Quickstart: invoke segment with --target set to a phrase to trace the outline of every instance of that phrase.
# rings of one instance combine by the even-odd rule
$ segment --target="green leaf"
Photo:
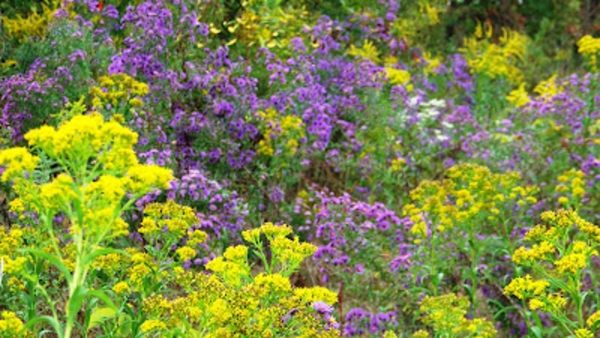
[[[538,338],[542,338],[543,337],[541,328],[538,326],[533,326],[532,328],[531,326],[531,331],[534,337]]]
[[[77,315],[85,299],[87,292],[86,288],[80,285],[77,285],[73,294],[68,303],[67,308],[67,314],[68,322],[74,322]],[[71,319],[71,321],[68,320]]]
[[[67,267],[56,257],[41,250],[32,248],[26,248],[21,250],[24,252],[30,253],[38,256],[47,260],[59,269],[69,284],[72,282],[72,276]]]
[[[54,317],[46,316],[39,316],[41,317],[36,317],[30,320],[25,324],[25,328],[33,328],[36,324],[44,322],[48,323],[49,325],[53,327],[58,338],[62,338],[63,336],[62,328],[60,324]]]
[[[88,330],[89,330],[97,326],[104,321],[108,319],[114,318],[116,316],[117,312],[114,308],[108,307],[103,307],[99,308],[96,308],[92,311],[87,329]]]
[[[116,311],[118,309],[117,307],[112,300],[104,291],[100,290],[88,290],[87,293],[90,297],[93,297],[97,298],[102,301],[109,307]]]

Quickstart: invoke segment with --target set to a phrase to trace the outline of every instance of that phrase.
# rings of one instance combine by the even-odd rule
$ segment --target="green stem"
[[[437,296],[438,292],[438,289],[439,285],[437,268],[435,250],[433,232],[432,235],[432,239],[430,242],[430,253],[429,257],[432,276],[432,281],[434,289],[433,290],[433,296]]]

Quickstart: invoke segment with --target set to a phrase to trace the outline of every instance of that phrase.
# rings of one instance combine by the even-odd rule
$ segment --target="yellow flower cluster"
[[[391,67],[385,67],[386,73],[387,78],[391,85],[399,85],[403,86],[407,85],[410,81],[411,77],[411,75],[408,71],[400,69],[396,69]],[[412,91],[412,86],[408,84],[407,88]]]
[[[35,337],[29,330],[26,330],[24,324],[21,319],[18,318],[15,313],[7,311],[1,311],[0,328],[0,337]]]
[[[299,140],[305,136],[305,128],[301,118],[294,115],[286,115],[282,117],[278,114],[274,108],[270,107],[265,111],[257,112],[262,119],[262,125],[261,129],[263,136],[263,140],[259,141],[257,153],[266,156],[274,156],[276,149],[282,149],[287,157],[291,157],[295,155],[299,146]]]
[[[589,330],[585,328],[583,328],[575,330],[575,337],[578,338],[594,338],[594,334]]]
[[[499,45],[492,42],[492,26],[487,24],[485,36],[483,32],[483,25],[479,23],[474,36],[464,39],[464,46],[459,50],[465,57],[470,68],[479,74],[484,74],[493,79],[500,77],[505,77],[511,81],[514,85],[520,85],[523,81],[524,77],[521,71],[517,66],[523,62],[529,41],[527,37],[515,31],[508,29],[502,28],[502,35],[499,40]]]
[[[358,48],[353,44],[351,44],[349,49],[347,52],[348,55],[355,56],[365,59],[371,60],[373,63],[377,64],[381,61],[379,56],[379,52],[374,44],[368,40],[364,40],[362,47]],[[410,80],[410,74],[409,77]]]
[[[546,100],[548,100],[564,90],[564,86],[557,84],[557,74],[551,76],[548,80],[540,82],[534,89],[533,91]]]
[[[262,247],[261,234],[263,234],[270,242],[272,253],[272,266],[279,264],[283,274],[287,275],[299,267],[303,260],[313,255],[317,250],[316,246],[309,243],[300,243],[297,237],[292,240],[286,237],[292,233],[292,228],[286,225],[277,226],[270,222],[261,225],[261,228],[244,231],[242,235],[245,240],[257,247]]]
[[[406,160],[403,158],[394,158],[396,159],[392,159],[390,169],[389,167],[390,172],[400,172],[405,164],[406,164]]]
[[[580,218],[575,211],[559,210],[558,212],[548,211],[542,213],[541,218],[546,222],[550,223],[550,226],[539,224],[527,232],[525,236],[525,240],[539,242],[533,245],[531,249],[527,249],[523,247],[518,248],[513,254],[512,259],[515,263],[523,265],[535,266],[538,262],[547,261],[552,262],[559,275],[572,274],[576,274],[586,267],[592,255],[598,255],[594,247],[589,245],[588,240],[598,244],[600,228]],[[574,240],[568,243],[563,243],[564,239],[573,228],[578,229],[582,236],[582,240]]]
[[[513,295],[520,299],[524,299],[526,297],[535,296],[539,296],[543,294],[550,284],[548,281],[542,280],[532,280],[531,275],[526,275],[525,278],[519,277],[514,279],[505,287],[504,292],[507,295]]]
[[[205,337],[232,337],[238,335],[268,337],[277,337],[293,331],[295,336],[304,337],[333,337],[340,334],[338,330],[325,327],[335,322],[334,317],[324,320],[312,307],[312,303],[320,301],[332,305],[337,302],[337,294],[321,287],[305,288],[294,288],[288,277],[280,272],[262,272],[253,277],[247,258],[249,249],[244,245],[228,247],[223,254],[209,262],[206,268],[214,273],[210,275],[201,272],[185,271],[180,267],[175,273],[180,275],[178,287],[186,290],[188,295],[174,298],[156,294],[144,299],[142,306],[143,313],[148,317],[146,323],[147,331],[160,331],[167,336],[170,329],[179,329],[183,327],[182,321],[193,324],[194,331]],[[278,226],[267,222],[261,228],[245,231],[244,238],[253,245],[256,254],[260,254],[263,249],[262,236],[273,242],[292,234],[291,228],[287,226]],[[129,289],[127,285],[115,285],[116,292],[127,292]]]
[[[597,311],[588,317],[586,323],[589,327],[593,327],[594,325],[600,321],[600,311]]]
[[[312,21],[311,14],[301,6],[295,6],[291,3],[284,7],[263,1],[243,1],[242,6],[241,15],[233,21],[224,23],[230,33],[235,37],[226,44],[230,45],[241,43],[248,47],[257,46],[266,47],[282,55],[288,55],[289,51],[287,49],[291,38],[301,36],[301,32],[306,23]],[[210,33],[219,34],[221,31],[213,26]]]
[[[563,205],[572,205],[576,206],[579,204],[585,193],[585,187],[586,183],[584,179],[585,175],[582,171],[576,170],[569,170],[563,174],[558,177],[559,184],[556,186],[555,191],[561,193],[570,193],[570,197],[562,195],[564,196],[559,197],[559,203]]]
[[[529,266],[544,279],[533,280],[530,275],[513,279],[504,289],[505,295],[512,295],[523,300],[529,299],[529,306],[531,310],[542,310],[548,312],[558,320],[564,319],[567,307],[568,299],[578,299],[581,295],[581,280],[583,276],[582,271],[589,266],[592,256],[598,256],[597,247],[600,243],[600,228],[584,220],[573,210],[560,210],[556,212],[548,211],[541,213],[541,219],[549,225],[539,224],[529,230],[525,236],[525,240],[536,242],[531,249],[520,248],[515,251],[512,258],[515,263]],[[593,324],[600,318],[600,314],[594,314],[588,318],[588,325],[591,329]],[[546,289],[551,287],[558,289],[556,293],[546,293]],[[576,302],[581,314],[583,301]],[[586,329],[582,334],[587,335],[590,331]],[[583,323],[573,323],[582,327]],[[567,293],[567,298],[563,297]]]
[[[240,257],[237,255],[243,251],[247,251],[247,247],[240,248],[228,247],[223,257],[218,257],[212,260],[206,265],[206,269],[213,272],[223,280],[227,284],[236,287],[242,286],[243,279],[249,278],[250,270],[246,261],[246,256]],[[235,258],[231,260],[226,258],[226,257]]]
[[[103,76],[98,79],[99,85],[91,88],[90,87],[89,94],[93,96],[92,103],[95,108],[105,107],[106,104],[110,104],[113,106],[117,106],[121,102],[127,102],[132,108],[139,108],[143,106],[143,102],[140,97],[147,95],[149,91],[149,87],[144,83],[136,80],[127,74],[121,73],[108,76]]]
[[[497,333],[493,323],[484,318],[479,318],[467,319],[465,316],[470,303],[467,298],[463,296],[458,296],[453,293],[444,295],[433,297],[427,296],[421,301],[420,309],[424,314],[422,321],[427,325],[432,327],[434,331],[441,336],[473,336],[485,338],[486,337],[496,337]],[[416,337],[427,337],[421,331]]]
[[[595,38],[589,35],[585,35],[577,42],[578,52],[584,56],[587,60],[588,64],[593,72],[598,72],[598,68],[597,57],[600,50],[600,38]]]
[[[54,0],[49,3],[41,3],[41,14],[36,11],[31,13],[26,17],[22,17],[21,15],[17,14],[15,18],[9,18],[5,16],[0,16],[5,30],[7,32],[8,36],[16,39],[21,43],[25,41],[30,37],[36,36],[39,37],[44,37],[48,25],[52,20],[61,1]]]
[[[189,207],[180,205],[171,200],[164,203],[153,203],[146,206],[144,210],[145,217],[140,228],[139,232],[143,234],[155,235],[166,227],[170,232],[180,237],[186,234],[186,233],[191,226],[198,223],[198,218],[193,209]],[[196,239],[201,240],[198,244],[203,242],[206,238],[206,233],[197,230],[198,233],[194,236],[200,236]]]
[[[54,159],[74,158],[79,155],[83,160],[87,160],[93,156],[98,156],[103,165],[111,169],[119,169],[123,170],[137,164],[132,147],[137,143],[138,135],[134,132],[114,121],[105,122],[101,114],[93,113],[94,114],[76,116],[61,126],[58,130],[49,126],[45,126],[32,130],[25,135],[30,147],[38,148]],[[123,156],[126,159],[118,159]]]
[[[556,314],[563,310],[567,303],[567,300],[559,294],[550,294],[550,295],[537,298],[532,298],[529,303],[530,310],[541,310],[555,314]]]
[[[524,187],[517,185],[520,175],[514,171],[500,174],[493,174],[487,167],[471,164],[462,164],[451,168],[446,171],[447,179],[439,181],[424,181],[410,193],[412,203],[405,205],[403,212],[404,216],[408,216],[413,223],[411,232],[418,237],[427,237],[427,221],[431,222],[435,230],[443,232],[452,229],[458,224],[467,225],[476,218],[484,216],[489,220],[495,220],[500,213],[505,201],[512,200],[521,205],[536,203],[537,199],[532,195],[537,191],[536,187],[530,186]]]
[[[140,328],[142,332],[146,333],[151,332],[163,331],[167,328],[166,324],[163,321],[159,320],[154,319],[150,320],[147,320],[143,322]]]
[[[23,176],[25,171],[32,171],[36,168],[40,158],[32,155],[26,148],[20,147],[16,147],[14,148],[10,148],[0,152],[0,165],[8,166],[2,174],[2,181],[5,182]]]
[[[23,248],[25,231],[18,226],[14,226],[8,229],[0,225],[0,259],[3,263],[3,273],[10,275],[15,276],[24,270],[27,258],[16,255],[18,249]]]
[[[514,106],[519,108],[524,106],[528,104],[530,101],[530,99],[526,90],[525,89],[525,83],[523,83],[516,89],[511,91],[507,97],[506,96],[507,101],[514,105]]]
[[[153,165],[139,165],[133,147],[137,141],[137,134],[115,121],[104,122],[101,115],[95,113],[88,115],[77,115],[57,129],[47,126],[32,130],[25,135],[25,139],[33,149],[42,152],[51,159],[66,166],[62,169],[70,174],[61,173],[48,183],[37,185],[23,178],[23,170],[34,170],[39,160],[24,148],[11,148],[0,152],[0,163],[9,165],[4,174],[3,179],[18,177],[14,187],[19,197],[11,202],[11,209],[22,213],[28,209],[39,213],[43,211],[52,215],[62,210],[70,210],[69,206],[81,197],[86,208],[82,225],[72,221],[72,234],[78,234],[83,229],[91,230],[90,234],[103,234],[108,227],[114,237],[128,234],[128,224],[114,214],[119,207],[127,192],[139,197],[155,188],[167,188],[173,177],[169,170]],[[85,179],[92,167],[95,171],[93,179]]]

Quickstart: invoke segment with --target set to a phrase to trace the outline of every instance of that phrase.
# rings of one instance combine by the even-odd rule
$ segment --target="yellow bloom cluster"
[[[355,56],[365,59],[371,60],[372,62],[377,64],[381,61],[379,56],[379,52],[376,47],[370,40],[364,40],[362,47],[358,48],[353,44],[351,44],[349,49],[347,52],[348,55]]]
[[[530,99],[526,90],[525,89],[525,83],[523,83],[516,89],[511,91],[507,97],[506,96],[507,101],[514,105],[514,106],[519,108],[524,106],[528,104],[530,101]]]
[[[545,278],[537,280],[533,280],[530,275],[513,279],[504,289],[505,295],[512,295],[524,300],[528,298],[530,310],[544,310],[559,320],[565,317],[568,299],[577,299],[580,295],[582,271],[590,266],[591,256],[598,256],[597,247],[600,243],[600,228],[584,220],[573,210],[561,210],[556,212],[548,211],[541,213],[541,219],[549,225],[539,224],[529,230],[525,236],[525,240],[535,242],[530,250],[522,247],[515,251],[512,258],[514,262],[528,266]],[[600,314],[594,314],[587,320],[590,327],[600,318]],[[546,289],[552,286],[559,292],[551,294],[546,293]],[[569,298],[564,298],[562,294],[567,294]],[[582,331],[585,337],[588,331]]]
[[[591,315],[589,317],[586,322],[586,323],[589,327],[593,327],[594,325],[600,321],[600,311],[596,311]]]
[[[386,67],[386,76],[391,85],[397,85],[406,86],[410,81],[411,75],[408,71],[400,69],[396,69],[391,67]],[[408,90],[412,90],[413,86],[409,84],[407,87]]]
[[[585,193],[585,187],[586,183],[584,179],[585,175],[582,171],[576,170],[569,170],[563,174],[558,177],[559,184],[556,186],[555,191],[561,193],[570,193],[570,198],[564,195],[559,198],[559,202],[563,205],[578,205]]]
[[[189,207],[180,205],[171,200],[164,203],[152,203],[145,207],[144,211],[145,217],[140,228],[139,233],[152,235],[156,234],[166,227],[170,232],[180,237],[186,234],[190,227],[198,223],[198,218],[193,209]],[[200,236],[196,239],[201,239],[200,244],[206,239],[206,233],[196,230],[199,233],[194,236]]]
[[[138,109],[144,105],[140,97],[147,95],[149,91],[147,84],[138,81],[128,75],[123,73],[109,75],[98,78],[99,86],[91,87],[88,93],[93,96],[92,103],[95,108],[103,107],[107,104],[111,104],[113,106],[117,106],[121,102],[126,102],[131,106]]]
[[[526,233],[525,239],[529,241],[540,242],[533,245],[531,249],[527,249],[523,247],[518,248],[514,253],[512,257],[513,261],[518,264],[533,266],[542,261],[548,261],[553,263],[559,275],[569,274],[576,274],[588,265],[589,260],[592,255],[598,255],[594,247],[589,245],[588,242],[598,243],[600,231],[600,228],[580,218],[575,211],[559,210],[558,212],[548,211],[542,213],[541,218],[546,222],[550,223],[550,227],[540,223]],[[574,240],[568,243],[563,243],[564,239],[573,228],[578,229],[583,237],[582,240]]]
[[[21,319],[18,318],[15,313],[7,311],[1,312],[0,327],[0,337],[35,337],[29,330],[26,330],[24,324]]]
[[[30,37],[36,36],[39,37],[44,37],[48,25],[52,20],[61,1],[54,0],[49,3],[41,3],[41,14],[36,11],[31,13],[26,17],[22,17],[21,15],[17,14],[15,18],[9,18],[5,16],[0,16],[5,30],[7,32],[8,36],[16,39],[21,43],[25,41]]]
[[[525,278],[519,277],[514,279],[505,287],[504,292],[507,295],[513,295],[520,299],[530,296],[538,296],[542,295],[550,284],[548,281],[542,280],[532,280],[531,275],[526,275]]]
[[[290,42],[290,39],[301,35],[301,31],[305,24],[312,21],[311,14],[302,7],[293,7],[291,4],[283,8],[278,5],[273,8],[264,1],[243,1],[241,15],[233,21],[224,23],[228,31],[235,37],[226,44],[231,45],[237,43],[241,43],[249,47],[256,46],[266,47],[278,53],[290,52],[286,50]],[[210,33],[217,34],[222,32],[213,26]]]
[[[165,323],[163,321],[159,320],[151,319],[153,320],[147,320],[143,322],[140,328],[142,332],[146,333],[151,332],[162,331],[166,329],[167,327]]]
[[[392,159],[390,169],[389,167],[390,172],[397,172],[401,171],[403,167],[406,163],[406,160],[403,158],[394,158],[396,159]]]
[[[325,327],[336,322],[333,318],[319,318],[319,314],[312,308],[312,303],[320,301],[332,305],[337,302],[337,294],[321,287],[305,288],[294,288],[287,276],[279,272],[251,274],[247,258],[249,249],[244,245],[228,247],[223,255],[208,262],[207,269],[214,272],[211,276],[201,272],[185,271],[181,268],[175,273],[181,275],[179,287],[184,289],[188,292],[187,296],[167,298],[162,295],[152,295],[143,301],[142,310],[148,318],[147,330],[160,330],[166,334],[171,329],[181,329],[183,320],[194,324],[194,330],[199,330],[200,336],[217,337],[243,335],[247,336],[276,337],[290,332],[290,327],[294,328],[294,335],[302,337],[333,337],[339,334],[339,330]],[[245,231],[244,238],[252,244],[257,255],[263,250],[262,235],[273,242],[292,234],[291,228],[287,226],[278,226],[267,222],[262,228]],[[114,289],[129,290],[124,285]],[[165,324],[157,327],[158,321]]]
[[[563,310],[567,303],[567,300],[559,294],[550,294],[550,295],[537,298],[532,298],[529,303],[530,310],[541,310],[552,313],[556,314]]]
[[[492,26],[487,24],[485,36],[480,22],[473,37],[465,38],[463,46],[459,51],[464,54],[470,68],[479,74],[484,74],[493,79],[502,76],[510,80],[515,85],[520,85],[523,81],[524,77],[518,66],[524,59],[529,41],[527,37],[515,31],[508,29],[502,28],[502,35],[499,40],[499,45],[492,42]]]
[[[410,231],[418,237],[427,237],[427,221],[432,223],[435,231],[446,231],[452,229],[458,224],[467,225],[470,221],[483,215],[489,220],[495,220],[506,200],[512,200],[521,205],[536,203],[537,199],[532,195],[538,190],[532,186],[524,187],[517,185],[520,175],[514,171],[500,174],[493,174],[487,167],[471,164],[462,164],[451,168],[446,171],[447,179],[439,181],[424,181],[410,193],[412,203],[405,205],[403,212],[404,216],[408,216],[414,224]]]
[[[291,157],[295,155],[299,146],[299,140],[305,136],[305,128],[301,118],[294,115],[286,115],[282,117],[278,114],[274,108],[270,107],[265,111],[257,112],[262,119],[262,124],[261,129],[263,136],[263,140],[259,141],[257,153],[266,156],[274,156],[276,149],[282,149],[287,157]]]
[[[137,143],[138,135],[134,132],[114,121],[105,122],[101,114],[77,115],[57,129],[49,126],[45,126],[32,130],[25,135],[30,147],[38,148],[54,159],[61,159],[81,157],[86,160],[93,156],[98,156],[103,165],[109,167],[106,169],[119,169],[123,170],[137,164],[132,147]],[[118,159],[126,154],[126,159],[120,160]]]
[[[40,158],[32,155],[26,148],[20,147],[5,149],[4,151],[0,152],[0,165],[8,166],[3,173],[1,178],[4,183],[17,177],[22,177],[25,171],[32,171],[36,168]]]
[[[206,269],[213,272],[229,285],[237,287],[241,286],[244,279],[248,278],[251,273],[246,261],[246,256],[243,260],[239,257],[235,257],[235,260],[230,260],[223,257],[217,257],[209,262],[206,266]],[[237,249],[228,248],[226,252],[231,259],[235,254],[230,251]]]
[[[257,229],[247,230],[241,233],[244,239],[257,247],[262,247],[261,234],[263,234],[270,242],[272,253],[272,265],[281,265],[282,273],[290,273],[296,269],[301,263],[305,259],[313,255],[317,250],[316,246],[309,243],[300,243],[297,237],[292,240],[286,237],[292,233],[292,228],[286,225],[277,226],[270,222],[267,222]]]
[[[534,244],[531,249],[527,249],[523,247],[518,248],[513,254],[512,259],[515,263],[519,264],[532,263],[538,261],[544,260],[548,257],[556,252],[556,249],[553,244],[547,241],[544,241],[538,244]]]
[[[3,263],[3,273],[10,275],[15,276],[24,270],[27,258],[16,255],[18,249],[23,248],[25,231],[18,226],[14,226],[8,229],[0,225],[0,259]]]
[[[594,338],[594,334],[589,330],[585,328],[583,328],[575,330],[575,337],[578,338]]]
[[[586,58],[589,65],[593,72],[598,72],[598,68],[597,57],[600,50],[600,38],[595,38],[589,35],[585,35],[577,42],[578,52]]]
[[[483,318],[479,318],[469,319],[465,318],[469,306],[469,302],[467,298],[463,296],[458,296],[453,293],[434,297],[427,296],[421,301],[420,309],[424,314],[422,321],[427,325],[432,327],[434,331],[442,336],[463,336],[492,337],[496,337],[497,333],[493,323]],[[419,333],[417,337],[427,337],[423,334]]]
[[[50,182],[38,185],[22,177],[24,170],[34,170],[39,160],[24,148],[11,148],[0,152],[0,163],[9,165],[4,174],[3,179],[17,178],[14,187],[19,197],[11,202],[11,209],[22,213],[27,210],[32,210],[38,213],[45,212],[53,215],[62,210],[69,210],[72,203],[85,203],[83,224],[78,224],[79,220],[72,222],[72,234],[78,234],[82,230],[89,230],[91,235],[106,233],[107,228],[111,229],[111,236],[122,236],[128,234],[128,226],[125,221],[115,215],[127,193],[140,196],[156,188],[166,189],[173,177],[171,171],[154,165],[139,165],[133,147],[137,141],[137,134],[115,121],[104,122],[101,115],[94,113],[89,115],[78,115],[57,128],[45,126],[32,130],[25,135],[25,139],[34,150],[42,152],[51,159],[64,166],[65,173],[60,173]],[[87,177],[91,173],[93,178]],[[77,202],[82,196],[83,200]]]
[[[548,100],[564,90],[564,87],[557,83],[557,74],[551,76],[548,80],[540,82],[534,89],[533,91],[546,100]]]

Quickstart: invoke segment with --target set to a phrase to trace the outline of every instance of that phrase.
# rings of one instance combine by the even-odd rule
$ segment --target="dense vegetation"
[[[600,324],[600,256],[600,92],[599,65],[600,2],[595,0],[512,1],[370,0],[73,0],[40,2],[15,0],[0,2],[0,176],[0,337],[431,337],[593,337]]]

